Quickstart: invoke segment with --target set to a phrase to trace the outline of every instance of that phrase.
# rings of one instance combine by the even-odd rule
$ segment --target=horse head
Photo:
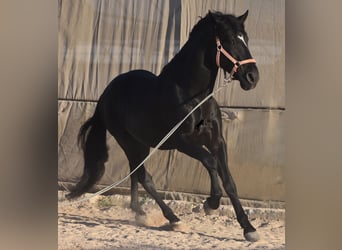
[[[217,66],[222,68],[225,72],[229,72],[233,78],[239,81],[242,89],[247,90],[253,89],[256,85],[259,79],[259,74],[256,62],[252,57],[248,47],[248,36],[245,30],[244,25],[248,15],[248,10],[242,15],[237,17],[232,15],[226,15],[219,12],[215,12],[213,13],[209,11],[208,15],[214,23],[214,31],[217,45],[216,60]]]

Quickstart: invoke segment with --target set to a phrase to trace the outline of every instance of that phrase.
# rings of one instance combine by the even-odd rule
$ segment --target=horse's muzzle
[[[247,72],[246,74],[246,78],[249,84],[255,87],[257,83],[259,80],[259,73],[257,71],[253,71],[251,72]]]

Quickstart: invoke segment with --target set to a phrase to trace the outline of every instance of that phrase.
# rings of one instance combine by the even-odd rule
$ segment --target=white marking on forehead
[[[244,39],[243,35],[238,35],[237,37],[244,43],[246,47],[248,47],[247,44]]]

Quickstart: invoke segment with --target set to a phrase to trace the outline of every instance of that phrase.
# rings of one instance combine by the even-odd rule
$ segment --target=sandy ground
[[[155,249],[245,249],[285,249],[285,213],[284,209],[245,208],[251,222],[258,231],[261,237],[260,241],[252,243],[245,240],[240,227],[230,205],[223,205],[212,215],[205,215],[202,204],[192,202],[169,200],[165,201],[180,218],[183,222],[181,227],[176,231],[172,230],[158,208],[154,201],[146,197],[142,197],[141,202],[144,209],[149,217],[136,219],[134,214],[129,207],[129,196],[117,195],[95,197],[88,201],[82,203],[59,207],[58,212],[58,249],[62,250],[71,249]],[[59,198],[61,204],[64,192],[59,191]]]

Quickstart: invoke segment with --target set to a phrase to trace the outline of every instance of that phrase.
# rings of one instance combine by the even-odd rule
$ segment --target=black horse
[[[84,172],[79,182],[67,196],[69,199],[77,197],[89,190],[103,175],[108,156],[106,140],[107,129],[126,153],[131,171],[148,155],[151,147],[155,147],[174,125],[187,115],[190,110],[213,91],[215,81],[220,67],[240,82],[240,86],[245,90],[254,89],[259,79],[259,74],[255,62],[252,58],[248,48],[248,37],[244,28],[244,23],[248,15],[248,11],[238,17],[210,11],[193,28],[186,43],[170,62],[164,67],[158,76],[144,70],[135,70],[117,76],[105,89],[98,102],[94,115],[81,126],[78,139],[84,150]],[[192,114],[160,148],[166,150],[175,149],[200,161],[208,171],[211,181],[211,192],[204,205],[205,209],[218,209],[222,192],[218,180],[219,176],[236,212],[237,219],[244,231],[245,238],[250,241],[255,241],[259,239],[256,229],[252,226],[239,201],[235,184],[228,168],[226,144],[222,134],[222,125],[220,109],[215,99],[211,98]],[[178,224],[180,220],[157,194],[151,176],[142,165],[131,177],[131,207],[136,213],[141,215],[145,214],[138,202],[138,181],[147,192],[156,200],[164,215],[172,225]]]

